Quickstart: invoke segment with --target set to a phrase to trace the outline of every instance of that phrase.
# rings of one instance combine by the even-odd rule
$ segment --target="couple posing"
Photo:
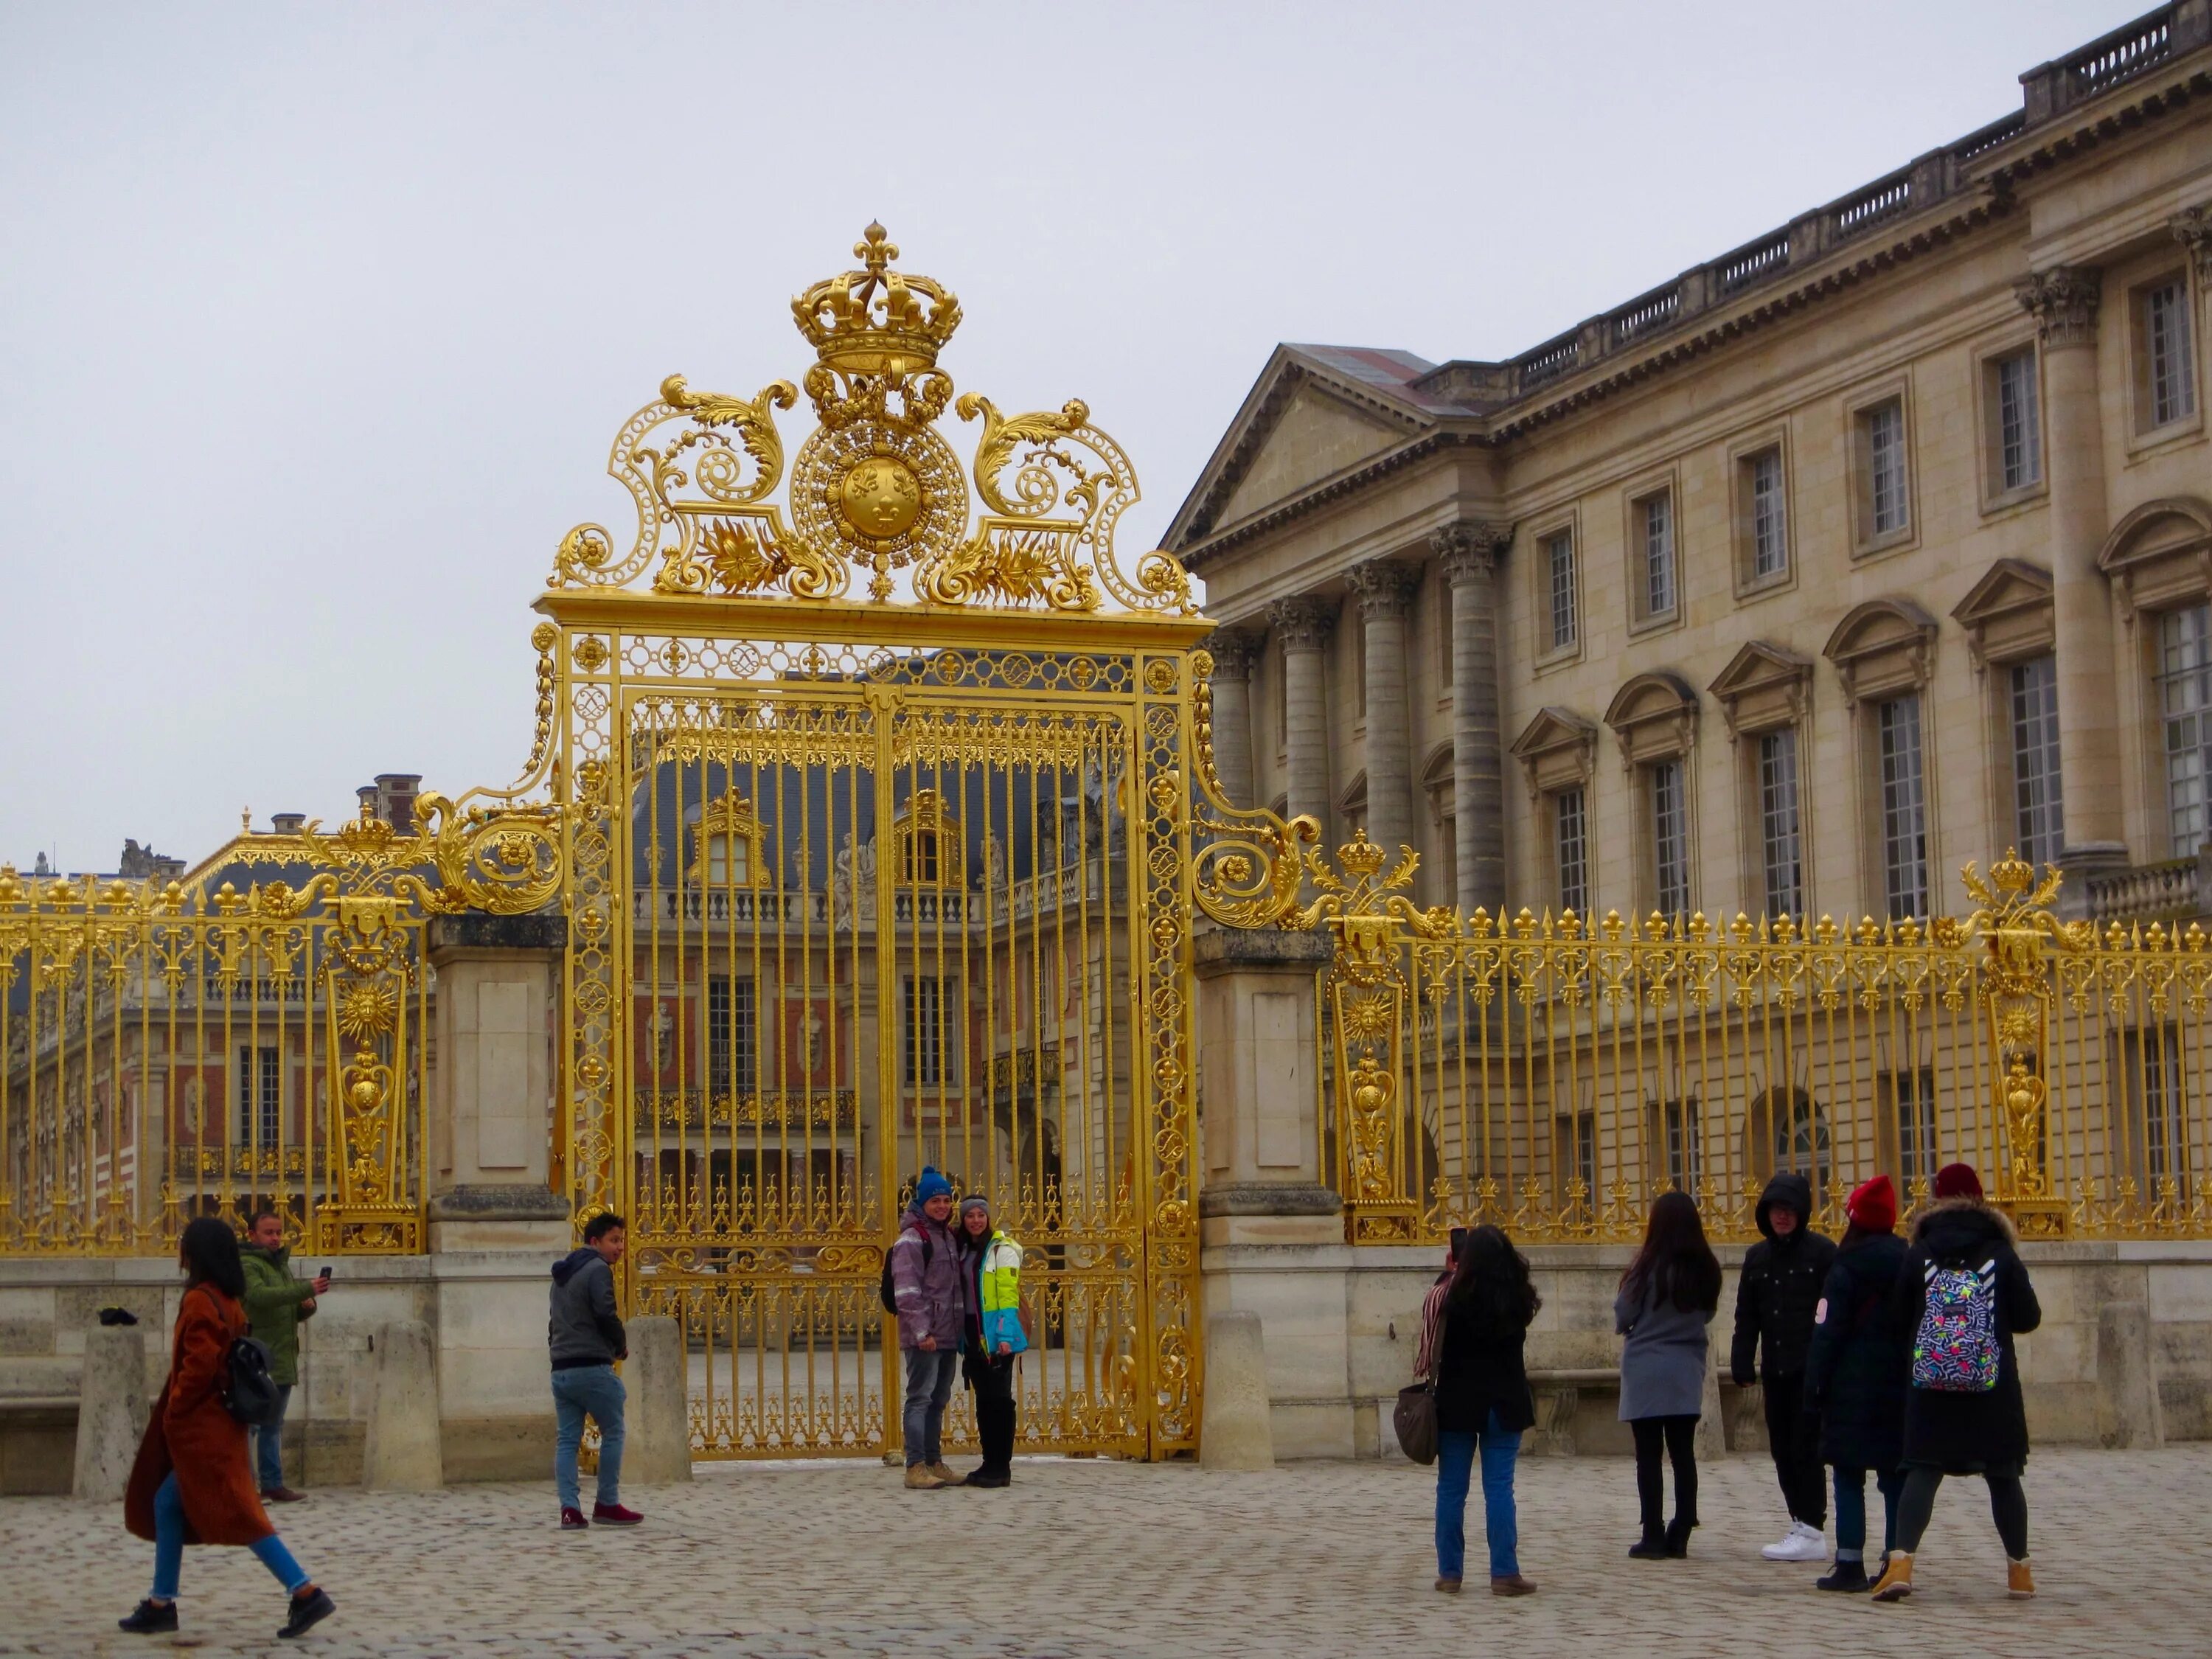
[[[1015,1387],[1018,1357],[1028,1346],[1019,1302],[1020,1247],[994,1226],[988,1200],[972,1194],[960,1203],[956,1223],[951,1185],[934,1167],[925,1167],[889,1258],[899,1343],[908,1363],[903,1420],[907,1488],[923,1491],[957,1486],[1008,1486],[1016,1425]],[[965,1480],[942,1462],[942,1424],[957,1366],[973,1390],[983,1461]]]

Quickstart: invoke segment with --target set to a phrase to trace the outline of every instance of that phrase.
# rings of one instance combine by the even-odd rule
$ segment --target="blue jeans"
[[[908,1375],[902,1416],[905,1460],[908,1467],[940,1462],[942,1420],[960,1363],[957,1343],[945,1343],[933,1351],[907,1349]]]
[[[1504,1431],[1493,1409],[1482,1432],[1446,1431],[1440,1433],[1434,1528],[1440,1577],[1458,1578],[1463,1575],[1465,1556],[1464,1514],[1479,1444],[1491,1577],[1494,1578],[1517,1575],[1517,1526],[1513,1484],[1521,1432]]]
[[[151,1599],[161,1602],[173,1601],[178,1593],[185,1540],[185,1515],[176,1474],[172,1470],[158,1490],[154,1501],[156,1529],[155,1559]],[[249,1547],[252,1553],[289,1593],[297,1591],[311,1581],[277,1535],[272,1534]]]
[[[556,1412],[556,1479],[560,1504],[564,1508],[580,1509],[579,1455],[587,1414],[598,1425],[600,1432],[596,1497],[599,1504],[611,1506],[618,1504],[619,1475],[624,1438],[625,1388],[610,1364],[554,1370],[550,1376]]]
[[[1832,1472],[1837,1540],[1837,1560],[1863,1559],[1867,1528],[1867,1516],[1863,1483],[1868,1472],[1863,1468],[1837,1464]],[[1899,1470],[1875,1470],[1876,1485],[1884,1506],[1884,1559],[1896,1546],[1898,1506],[1902,1484]]]
[[[264,1493],[285,1486],[282,1460],[281,1439],[283,1419],[293,1385],[277,1385],[276,1413],[270,1421],[254,1431],[255,1451],[258,1488]]]

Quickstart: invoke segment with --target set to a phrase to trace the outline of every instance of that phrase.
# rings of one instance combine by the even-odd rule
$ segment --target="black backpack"
[[[235,1420],[249,1427],[265,1427],[279,1419],[281,1393],[270,1373],[270,1352],[266,1345],[249,1335],[234,1338],[228,1351],[225,1377],[220,1389],[226,1412]]]
[[[895,1316],[898,1311],[895,1289],[890,1251],[886,1250],[879,1280],[879,1298],[884,1310]],[[926,1233],[919,1234],[921,1242],[923,1268],[926,1274],[933,1255],[933,1244]]]

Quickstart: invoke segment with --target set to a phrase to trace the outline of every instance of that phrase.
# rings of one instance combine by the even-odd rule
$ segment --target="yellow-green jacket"
[[[1024,1352],[1028,1346],[1021,1322],[1019,1296],[1020,1247],[1003,1231],[994,1229],[976,1258],[976,1279],[981,1342],[985,1355],[997,1357],[1002,1342],[1009,1353]]]

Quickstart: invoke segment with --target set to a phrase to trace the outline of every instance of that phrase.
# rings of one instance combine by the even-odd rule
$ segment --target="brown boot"
[[[2014,1559],[2008,1559],[2008,1595],[2012,1599],[2033,1599],[2036,1594],[2036,1588],[2032,1576],[2031,1561],[2027,1558]]]
[[[1910,1595],[1912,1589],[1911,1577],[1914,1556],[1905,1551],[1892,1551],[1887,1557],[1881,1574],[1872,1592],[1874,1601],[1887,1602],[1899,1601]]]
[[[306,1494],[288,1486],[279,1486],[263,1490],[260,1495],[264,1503],[291,1504],[305,1501]]]
[[[927,1466],[929,1474],[938,1480],[942,1486],[957,1487],[966,1485],[966,1478],[939,1461]]]
[[[1461,1594],[1462,1584],[1462,1577],[1455,1576],[1440,1576],[1436,1579],[1434,1588],[1438,1592],[1451,1595]]]
[[[908,1466],[905,1472],[904,1485],[907,1489],[920,1491],[938,1491],[945,1485],[925,1465],[915,1464]]]
[[[1510,1575],[1492,1577],[1489,1584],[1492,1595],[1506,1597],[1520,1597],[1535,1593],[1538,1586],[1517,1572]]]

